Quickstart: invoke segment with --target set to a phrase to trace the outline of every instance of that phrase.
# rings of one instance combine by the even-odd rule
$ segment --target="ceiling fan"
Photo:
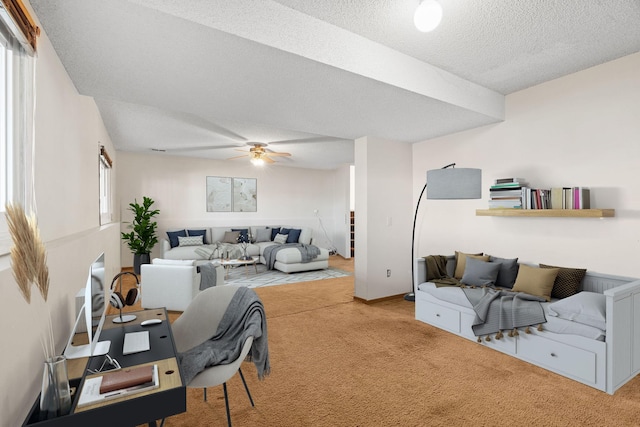
[[[275,161],[270,157],[289,157],[292,155],[290,153],[282,152],[276,152],[267,148],[267,143],[251,142],[246,144],[252,147],[248,151],[239,149],[235,150],[247,153],[242,155],[232,157],[227,160],[231,160],[245,157],[249,157],[252,164],[257,166],[262,165],[265,163],[274,163]]]

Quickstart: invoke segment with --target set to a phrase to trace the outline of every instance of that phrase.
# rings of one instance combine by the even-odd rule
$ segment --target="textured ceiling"
[[[501,121],[504,116],[504,95],[569,74],[640,50],[640,2],[636,0],[536,0],[520,1],[440,0],[445,13],[441,25],[432,33],[419,33],[413,26],[412,15],[418,0],[227,0],[195,0],[178,2],[169,0],[31,0],[31,5],[79,92],[95,98],[116,149],[126,151],[166,150],[164,154],[223,159],[238,155],[234,148],[246,148],[246,142],[267,142],[272,150],[291,152],[292,158],[277,158],[277,165],[328,169],[353,161],[353,139],[368,135],[409,143]]]

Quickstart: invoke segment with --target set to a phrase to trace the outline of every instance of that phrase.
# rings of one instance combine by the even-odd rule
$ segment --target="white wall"
[[[372,300],[405,293],[411,291],[411,277],[410,260],[411,256],[412,196],[410,185],[411,177],[412,148],[409,144],[394,142],[372,137],[363,137],[355,141],[355,210],[356,214],[355,229],[355,296],[365,300]],[[391,270],[391,277],[387,277],[387,270]]]
[[[103,227],[99,226],[98,190],[99,176],[98,163],[99,143],[105,145],[117,164],[114,150],[94,102],[89,98],[79,96],[54,51],[45,33],[38,39],[39,51],[36,64],[35,183],[38,220],[41,236],[46,245],[50,278],[49,296],[46,306],[34,287],[31,304],[26,303],[19,292],[12,274],[9,255],[0,255],[0,297],[4,303],[0,314],[4,343],[0,363],[0,425],[7,426],[21,425],[40,389],[44,357],[38,337],[46,331],[50,312],[57,352],[61,352],[66,344],[75,319],[75,294],[86,282],[89,265],[101,252],[105,252],[107,277],[112,277],[120,268],[119,223]]]
[[[220,227],[265,225],[270,226],[305,226],[314,228],[314,244],[328,248],[334,244],[328,241],[320,227],[314,211],[318,211],[330,240],[333,240],[337,222],[343,220],[334,218],[335,192],[341,193],[349,184],[339,172],[332,171],[304,169],[285,167],[270,167],[256,168],[247,161],[230,162],[171,156],[160,153],[143,154],[139,153],[119,152],[118,189],[121,206],[122,221],[131,221],[131,213],[127,210],[128,204],[135,199],[141,201],[143,196],[151,197],[160,213],[157,217],[159,236],[166,239],[166,229],[197,226]],[[206,212],[206,176],[225,176],[257,179],[257,212]],[[122,246],[122,262],[123,266],[132,265],[133,258],[127,246]],[[152,257],[160,256],[160,244],[153,248]],[[127,224],[122,224],[122,231],[128,231]]]
[[[507,96],[506,120],[502,123],[414,144],[413,157],[414,170],[413,179],[414,202],[424,182],[426,171],[454,162],[460,167],[482,168],[483,200],[457,201],[424,200],[419,218],[419,246],[415,256],[434,254],[451,254],[456,250],[468,252],[484,252],[503,257],[519,257],[521,261],[584,268],[598,272],[640,277],[640,265],[637,261],[640,250],[640,142],[640,54],[635,54]],[[615,218],[593,219],[571,218],[519,218],[475,217],[475,208],[487,208],[490,186],[497,177],[525,177],[532,187],[583,186],[591,188],[591,206],[597,208],[615,208]]]

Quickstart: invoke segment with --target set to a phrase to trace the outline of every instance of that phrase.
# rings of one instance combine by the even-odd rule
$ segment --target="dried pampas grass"
[[[34,282],[45,302],[47,301],[49,286],[49,273],[47,265],[46,250],[41,239],[35,215],[26,215],[22,206],[9,204],[6,207],[6,215],[8,226],[14,245],[11,249],[11,261],[13,274],[22,295],[27,303],[31,303],[31,286]]]

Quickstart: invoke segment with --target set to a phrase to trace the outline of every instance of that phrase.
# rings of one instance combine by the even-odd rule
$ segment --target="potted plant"
[[[151,198],[143,197],[143,202],[141,206],[134,198],[134,202],[129,204],[128,210],[134,213],[134,218],[128,227],[133,230],[129,233],[121,232],[122,238],[126,243],[134,255],[134,274],[140,274],[140,265],[150,263],[150,254],[152,249],[158,241],[156,234],[157,222],[153,221],[154,217],[159,214],[159,209],[152,210],[150,209],[154,202]]]

